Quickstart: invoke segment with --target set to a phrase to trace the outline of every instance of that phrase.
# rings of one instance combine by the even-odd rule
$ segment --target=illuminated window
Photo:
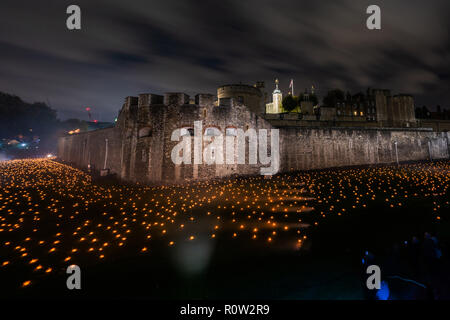
[[[361,116],[365,115],[364,114],[361,110],[360,115]]]

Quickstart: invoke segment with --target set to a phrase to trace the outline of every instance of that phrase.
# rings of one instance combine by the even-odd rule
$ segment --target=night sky
[[[391,89],[395,93],[409,93],[415,95],[417,107],[422,105],[450,107],[450,51],[449,22],[450,2],[446,0],[367,1],[363,0],[258,1],[130,0],[48,1],[0,0],[0,91],[16,94],[28,101],[49,102],[61,118],[77,117],[87,119],[85,107],[90,106],[94,117],[103,121],[113,121],[126,96],[149,92],[156,93],[179,91],[192,95],[200,92],[215,93],[218,86],[229,83],[265,81],[269,92],[273,91],[273,79],[279,77],[281,89],[286,92],[290,78],[294,79],[297,92],[314,84],[320,95],[335,87],[354,92],[371,87]],[[82,12],[82,31],[69,31],[66,27],[66,7],[71,4],[80,5]],[[372,32],[366,28],[366,7],[374,3],[381,7],[382,30]]]

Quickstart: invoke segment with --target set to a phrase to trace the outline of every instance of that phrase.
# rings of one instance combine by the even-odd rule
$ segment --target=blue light
[[[382,281],[380,290],[377,291],[376,296],[378,300],[388,300],[389,298],[390,293],[388,285],[386,281]]]

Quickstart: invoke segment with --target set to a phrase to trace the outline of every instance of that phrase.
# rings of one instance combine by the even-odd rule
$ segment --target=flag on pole
[[[292,94],[293,97],[294,95],[294,88],[293,79],[291,79],[289,86],[291,94]]]

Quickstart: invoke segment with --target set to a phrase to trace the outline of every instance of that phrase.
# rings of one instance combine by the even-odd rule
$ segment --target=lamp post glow
[[[395,151],[396,157],[396,161],[397,165],[399,165],[398,150],[397,145],[397,141],[394,141]]]

